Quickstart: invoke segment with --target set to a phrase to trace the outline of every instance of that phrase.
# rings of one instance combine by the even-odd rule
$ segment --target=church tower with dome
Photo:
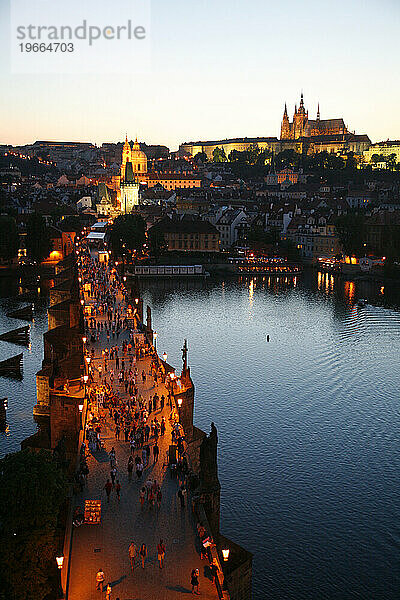
[[[122,213],[128,213],[132,211],[133,207],[139,205],[139,182],[143,180],[147,175],[147,158],[145,153],[141,151],[137,138],[131,148],[127,135],[122,150],[122,155],[120,177],[120,186],[119,195],[120,209]]]
[[[131,147],[126,136],[122,151],[121,172],[121,183],[125,177],[126,167],[127,163],[132,163],[132,172],[139,177],[147,174],[147,157],[145,153],[140,150],[140,146],[138,142],[137,137],[134,143]]]

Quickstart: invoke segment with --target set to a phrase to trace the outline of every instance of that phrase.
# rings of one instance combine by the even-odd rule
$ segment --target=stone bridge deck
[[[189,500],[183,510],[177,497],[178,481],[170,478],[168,469],[164,466],[167,449],[171,441],[171,430],[168,418],[170,409],[167,405],[162,412],[158,410],[156,414],[159,419],[163,413],[167,421],[166,435],[159,438],[160,455],[158,463],[153,464],[153,454],[140,482],[136,481],[136,474],[128,481],[127,464],[130,451],[129,443],[115,439],[113,422],[108,418],[102,433],[106,451],[88,458],[89,473],[88,483],[83,492],[74,498],[75,506],[83,506],[85,499],[102,499],[102,516],[100,525],[83,525],[73,530],[67,600],[92,600],[104,598],[105,592],[96,591],[95,575],[100,567],[105,572],[105,584],[110,583],[112,587],[112,600],[175,600],[191,594],[190,574],[193,568],[199,568],[200,594],[204,599],[215,600],[219,597],[215,586],[208,577],[207,562],[200,559],[196,527]],[[155,479],[160,483],[163,497],[160,509],[145,505],[142,509],[139,500],[139,489],[148,478]],[[118,468],[118,477],[122,487],[120,503],[113,491],[108,505],[103,487],[110,473],[108,453],[115,446]],[[143,386],[140,375],[143,369],[148,373],[150,358],[138,360],[139,382],[139,392],[146,400],[157,391],[159,395],[167,393],[162,383],[155,387],[149,376]],[[135,569],[131,571],[128,554],[128,547],[133,540],[138,548],[144,541],[149,552],[144,570],[137,562]],[[127,332],[123,332],[118,339],[112,337],[108,343],[104,331],[95,346],[94,366],[100,360],[101,350],[107,346],[120,345]],[[159,568],[156,548],[160,538],[164,540],[166,550],[164,570]],[[125,397],[125,391],[118,381],[113,383],[121,396]]]

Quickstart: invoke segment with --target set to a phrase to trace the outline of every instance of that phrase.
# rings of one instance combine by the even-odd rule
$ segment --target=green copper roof
[[[132,182],[134,181],[134,177],[132,164],[131,162],[127,162],[126,164],[125,173],[125,181],[128,182]]]

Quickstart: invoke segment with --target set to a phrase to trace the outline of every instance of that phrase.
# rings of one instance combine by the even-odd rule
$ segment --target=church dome
[[[135,142],[132,147],[131,154],[131,160],[134,173],[147,173],[147,157],[144,152],[140,150],[140,146],[136,138]]]

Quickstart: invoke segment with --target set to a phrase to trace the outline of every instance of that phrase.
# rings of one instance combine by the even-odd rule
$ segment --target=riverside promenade
[[[101,499],[101,523],[96,525],[85,524],[73,529],[67,592],[68,600],[92,600],[105,598],[107,583],[112,587],[111,600],[166,600],[182,598],[191,593],[192,587],[190,582],[192,569],[199,568],[199,592],[203,599],[218,600],[218,593],[209,575],[208,561],[200,560],[200,546],[189,496],[185,496],[185,505],[183,509],[177,494],[180,485],[176,478],[171,478],[166,463],[166,455],[171,439],[170,408],[167,404],[164,408],[150,414],[148,422],[156,416],[160,422],[163,415],[167,424],[165,435],[158,438],[160,452],[158,461],[154,463],[152,450],[155,440],[150,436],[151,456],[139,482],[134,470],[131,481],[128,477],[127,464],[131,452],[129,442],[125,442],[122,430],[119,441],[115,437],[115,425],[107,410],[101,433],[104,450],[88,454],[87,462],[89,469],[88,481],[82,492],[74,496],[74,506],[83,507],[86,499]],[[93,381],[89,385],[93,390],[104,381],[104,363],[102,352],[105,348],[122,344],[123,339],[129,340],[129,330],[123,329],[118,338],[110,336],[109,340],[103,328],[98,341],[88,345],[89,354],[95,348],[90,362]],[[162,381],[155,385],[149,374],[151,361],[150,356],[137,360],[137,385],[139,392],[146,402],[155,394],[169,396]],[[161,507],[149,506],[147,501],[142,508],[139,499],[139,491],[148,479],[157,481],[161,487],[162,495]],[[110,475],[109,451],[115,447],[118,472],[117,477],[121,485],[121,498],[119,502],[114,489],[108,504],[104,486]],[[128,550],[132,541],[139,551],[142,542],[146,544],[148,552],[144,570],[137,557],[135,569],[131,571]],[[157,545],[161,537],[166,548],[164,569],[159,568],[157,557]],[[104,570],[105,578],[103,592],[96,590],[96,573],[100,568]],[[124,387],[116,376],[112,385],[115,392],[123,399],[127,398]],[[117,299],[123,313],[126,307],[123,296],[119,291]],[[107,369],[116,371],[115,360],[108,360]],[[95,301],[85,294],[84,299],[85,305]],[[102,382],[99,375],[98,365],[102,365]],[[143,384],[141,375],[143,369],[147,376]],[[141,449],[134,451],[134,456],[141,455]],[[96,320],[106,319],[103,315]]]

